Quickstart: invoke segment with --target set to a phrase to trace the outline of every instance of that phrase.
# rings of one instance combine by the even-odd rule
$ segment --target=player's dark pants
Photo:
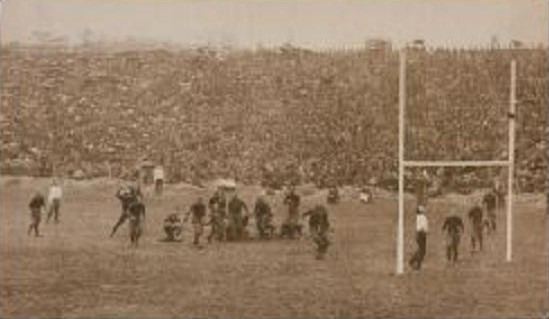
[[[290,239],[294,239],[297,235],[301,235],[301,229],[298,221],[299,217],[298,212],[296,211],[290,211],[289,215],[287,219],[281,228],[281,237],[289,237]]]
[[[29,236],[32,230],[34,230],[35,234],[36,237],[40,236],[39,235],[39,227],[41,220],[41,210],[39,209],[31,209],[31,224],[29,225],[28,234]]]
[[[167,237],[166,238],[167,241],[175,241],[180,235],[182,231],[182,229],[181,225],[166,225],[164,226],[164,230],[165,232]]]
[[[130,227],[130,240],[132,245],[137,246],[142,233],[142,222],[140,218],[138,218],[132,217],[134,218],[130,218],[130,223],[129,221]]]
[[[243,231],[243,219],[241,215],[239,214],[230,214],[229,217],[228,234],[227,239],[230,240],[238,240],[242,239]]]
[[[207,238],[210,243],[214,238],[219,241],[223,241],[225,238],[225,225],[224,218],[220,217],[221,216],[217,216],[212,218],[211,223],[211,229],[209,234]]]
[[[453,262],[457,262],[458,258],[458,249],[460,241],[460,234],[456,233],[457,234],[448,234],[447,241],[447,249],[446,253],[447,257],[447,260]]]
[[[256,225],[258,233],[260,238],[271,238],[274,231],[274,227],[271,223],[271,219],[270,216],[258,216],[260,217],[256,217]]]
[[[157,179],[155,182],[155,192],[157,195],[161,195],[163,191],[163,189],[164,181],[161,179]]]
[[[53,199],[50,205],[47,217],[47,223],[53,215],[54,219],[54,223],[58,223],[59,219],[58,220],[59,215],[60,205],[60,200],[58,199]]]
[[[478,247],[481,252],[483,248],[483,225],[484,224],[480,223],[479,224],[473,225],[473,232],[471,235],[471,241],[472,249],[475,250],[478,244]]]
[[[195,245],[199,245],[200,243],[200,238],[203,232],[203,226],[201,223],[197,222],[193,223],[194,236],[193,243]]]
[[[488,211],[488,216],[489,226],[491,231],[494,232],[496,231],[496,213],[495,209],[492,209]]]
[[[330,243],[327,236],[326,232],[322,231],[317,232],[313,233],[313,240],[317,246],[317,259],[322,259],[326,253]]]
[[[409,262],[410,266],[415,269],[418,270],[420,269],[426,253],[426,232],[422,231],[418,231],[416,234],[416,240],[418,247],[417,251],[416,251],[412,257]]]

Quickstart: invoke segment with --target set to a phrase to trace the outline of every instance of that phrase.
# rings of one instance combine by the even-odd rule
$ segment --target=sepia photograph
[[[549,318],[549,148],[549,0],[0,0],[0,318]]]

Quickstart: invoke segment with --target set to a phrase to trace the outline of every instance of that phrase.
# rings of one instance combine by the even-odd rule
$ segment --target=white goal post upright
[[[404,139],[405,135],[404,129],[406,94],[406,56],[405,51],[401,50],[400,53],[399,82],[399,169],[398,190],[399,194],[398,199],[398,215],[397,238],[397,266],[396,270],[397,274],[402,274],[404,270],[404,266],[403,262],[404,258],[404,182]]]
[[[512,217],[513,199],[513,184],[514,174],[515,128],[516,106],[516,61],[512,59],[510,73],[511,78],[510,83],[510,98],[509,115],[508,159],[509,163],[508,168],[507,206],[506,215],[507,232],[506,245],[506,261],[510,262],[512,259],[512,229],[513,221]]]
[[[508,167],[507,191],[506,228],[506,261],[512,261],[512,226],[514,162],[515,138],[516,88],[516,64],[515,60],[511,60],[510,71],[510,101],[508,117],[509,121],[508,160],[462,161],[409,161],[405,160],[405,125],[406,103],[406,54],[404,48],[400,52],[399,81],[399,149],[398,155],[399,157],[398,202],[398,209],[396,263],[396,273],[401,275],[404,271],[404,171],[407,167]]]

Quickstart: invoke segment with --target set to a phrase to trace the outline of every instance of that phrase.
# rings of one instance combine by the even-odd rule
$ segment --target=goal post
[[[406,53],[404,48],[399,53],[400,57],[399,74],[399,97],[398,101],[399,111],[399,149],[398,154],[399,160],[398,171],[398,212],[396,250],[396,273],[400,274],[404,273],[404,215],[405,211],[404,198],[404,172],[406,168],[421,167],[504,167],[508,168],[507,189],[506,232],[506,261],[510,262],[512,258],[513,191],[514,165],[515,133],[516,93],[516,61],[512,60],[510,66],[510,88],[508,120],[508,156],[507,160],[461,161],[438,161],[434,160],[418,161],[411,160],[409,161],[405,159],[405,129],[406,107]]]

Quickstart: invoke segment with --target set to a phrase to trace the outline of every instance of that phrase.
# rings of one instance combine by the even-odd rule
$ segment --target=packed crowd
[[[130,176],[138,160],[144,158],[164,165],[169,181],[197,182],[218,177],[232,177],[244,183],[266,183],[276,187],[284,182],[313,182],[319,185],[344,184],[362,185],[374,180],[384,187],[394,187],[397,175],[398,91],[398,53],[394,51],[375,52],[366,50],[315,52],[289,47],[251,51],[227,51],[204,48],[175,51],[162,50],[114,52],[72,49],[50,51],[26,47],[7,47],[2,50],[1,69],[2,73],[0,127],[2,138],[1,172],[15,174],[78,174],[89,177],[109,175],[120,177]],[[517,61],[517,177],[524,191],[543,191],[545,174],[545,107],[547,103],[547,55],[544,49],[503,49],[499,50],[410,50],[408,54],[407,91],[407,159],[504,159],[507,151],[507,115],[509,95],[509,64],[512,58]],[[468,174],[457,173],[458,179]]]

